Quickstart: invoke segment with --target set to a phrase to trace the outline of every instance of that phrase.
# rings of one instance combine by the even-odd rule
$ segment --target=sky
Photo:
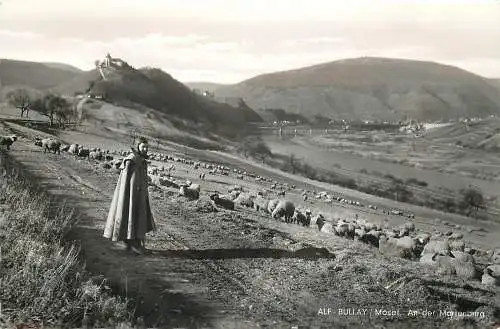
[[[485,77],[500,78],[500,0],[419,0],[215,0],[99,0],[73,1],[63,0],[0,0],[0,58],[46,62],[62,62],[87,70],[93,68],[96,59],[103,59],[108,52],[114,57],[120,57],[134,67],[148,66],[161,68],[182,82],[205,81],[221,83],[236,83],[260,74],[297,68],[342,59],[368,56],[427,60],[456,66]]]

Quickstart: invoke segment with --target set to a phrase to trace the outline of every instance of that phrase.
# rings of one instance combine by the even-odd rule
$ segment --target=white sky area
[[[224,83],[236,83],[259,74],[297,68],[341,59],[369,56],[426,60],[457,66],[485,77],[500,77],[500,0],[431,0],[425,1],[399,0],[212,0],[88,0],[84,1],[52,0],[0,0],[0,58],[49,62],[63,62],[86,70],[93,68],[95,59],[103,59],[107,52],[126,61],[134,67],[148,66],[161,68],[183,82],[204,81]]]

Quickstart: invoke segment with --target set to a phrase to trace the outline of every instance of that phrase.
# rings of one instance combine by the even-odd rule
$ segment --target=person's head
[[[148,149],[148,140],[142,137],[140,138],[139,139],[137,145],[137,151],[142,155],[147,155]]]

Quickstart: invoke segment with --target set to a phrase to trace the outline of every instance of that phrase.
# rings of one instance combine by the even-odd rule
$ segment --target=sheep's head
[[[213,201],[215,201],[219,199],[219,195],[216,193],[214,193],[210,195],[209,198]]]
[[[38,138],[38,139],[35,140],[34,145],[41,147],[42,145],[42,140]]]
[[[17,139],[17,135],[13,135],[9,137],[13,140],[11,141],[16,141]]]

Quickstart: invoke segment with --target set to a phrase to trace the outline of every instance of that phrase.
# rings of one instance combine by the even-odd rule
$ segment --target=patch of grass
[[[80,262],[78,247],[71,241],[66,240],[65,236],[76,223],[78,219],[72,210],[55,204],[44,191],[39,188],[5,153],[0,153],[0,206],[3,210],[0,214],[0,245],[1,249],[0,268],[0,302],[2,306],[0,322],[9,323],[30,323],[42,326],[71,327],[80,326],[85,322],[92,325],[101,325],[112,326],[121,323],[130,323],[132,316],[128,301],[121,297],[114,296],[104,279],[94,279],[90,273],[86,272]]]

